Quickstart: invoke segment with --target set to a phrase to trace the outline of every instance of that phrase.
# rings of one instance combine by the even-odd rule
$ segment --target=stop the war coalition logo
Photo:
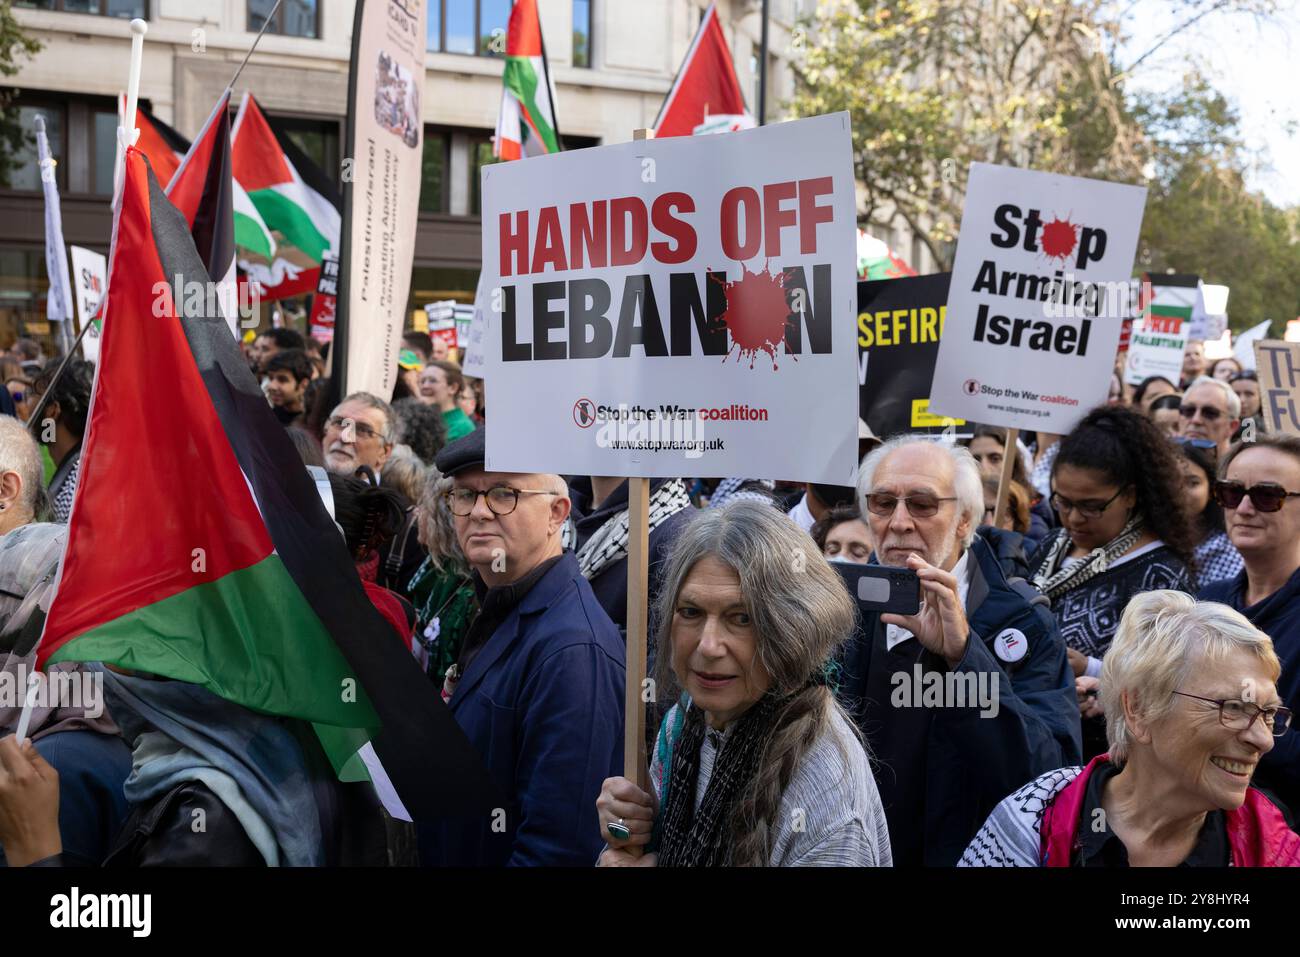
[[[930,405],[937,412],[989,424],[1064,433],[1087,409],[1105,400],[1122,321],[1133,314],[1131,271],[1146,192],[1144,188],[973,163],[949,294],[947,322],[936,365]]]
[[[846,483],[857,463],[853,397],[856,384],[855,212],[851,140],[846,113],[709,138],[674,137],[547,155],[517,164],[497,164],[483,169],[483,260],[487,314],[484,376],[492,382],[494,406],[527,410],[488,435],[487,456],[493,468],[582,474],[669,476],[681,474],[683,458],[709,454],[707,467],[694,463],[692,474],[777,474],[801,480]]]

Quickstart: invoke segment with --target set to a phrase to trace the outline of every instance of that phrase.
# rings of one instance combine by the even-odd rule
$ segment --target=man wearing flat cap
[[[595,802],[605,778],[621,773],[625,649],[618,630],[597,601],[573,554],[564,552],[560,532],[571,510],[566,484],[558,475],[490,472],[485,470],[485,429],[479,429],[441,449],[435,466],[455,483],[447,496],[459,544],[473,570],[481,607],[444,682],[443,697],[508,801],[483,822],[451,819],[422,827],[420,841],[423,863],[438,866],[566,865],[589,866],[601,849]]]

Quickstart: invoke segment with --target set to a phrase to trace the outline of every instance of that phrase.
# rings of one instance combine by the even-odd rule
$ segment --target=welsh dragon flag
[[[266,227],[266,232],[256,228],[253,222],[240,223],[240,195],[235,195],[237,264],[260,289],[261,298],[273,300],[317,292],[321,264],[326,255],[338,256],[341,231],[341,197],[329,178],[270,124],[251,94],[245,92],[232,131],[232,160],[235,181]]]
[[[210,282],[184,216],[168,201],[139,149],[130,146],[125,155],[122,197],[116,212],[101,349],[80,463],[80,473],[54,599],[46,615],[37,658],[39,668],[58,661],[97,661],[202,686],[224,699],[259,712],[311,722],[335,769],[345,780],[372,779],[382,794],[390,784],[403,808],[418,820],[449,813],[490,813],[492,785],[475,751],[401,640],[368,599],[346,546],[285,430],[280,426],[221,317],[170,291]]]
[[[509,18],[503,96],[496,132],[493,154],[504,161],[558,152],[560,148],[554,110],[553,91],[545,54],[536,0],[516,0]]]

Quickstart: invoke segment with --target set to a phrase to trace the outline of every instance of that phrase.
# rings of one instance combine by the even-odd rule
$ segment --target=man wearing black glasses
[[[1194,381],[1183,395],[1179,410],[1181,418],[1180,435],[1188,438],[1212,440],[1216,445],[1219,459],[1226,455],[1233,435],[1238,428],[1241,411],[1241,401],[1229,385],[1224,381],[1202,376]]]
[[[1213,493],[1223,507],[1228,536],[1244,560],[1245,570],[1234,577],[1205,586],[1199,597],[1223,603],[1241,612],[1253,625],[1270,636],[1283,668],[1276,687],[1287,708],[1300,708],[1300,437],[1270,434],[1257,436],[1255,442],[1235,444],[1221,465]],[[1262,758],[1255,782],[1272,791],[1294,811],[1300,812],[1300,736],[1277,739],[1276,747]]]
[[[1063,761],[1073,763],[1080,757],[1080,719],[1064,642],[1042,594],[1021,579],[1007,580],[991,547],[974,533],[985,511],[979,467],[967,449],[913,436],[893,438],[866,457],[859,471],[858,490],[876,563],[912,568],[920,579],[923,606],[915,617],[864,612],[861,627],[843,655],[839,694],[861,729],[878,764],[877,782],[885,809],[895,865],[953,866],[991,809],[1009,792]],[[958,680],[972,678],[994,689],[997,709],[981,709],[966,701],[897,694],[919,678],[922,686],[956,688]]]
[[[481,608],[463,641],[458,659],[445,676],[443,696],[507,801],[490,820],[449,820],[421,827],[421,858],[427,866],[589,866],[603,847],[594,799],[606,778],[621,774],[625,648],[620,633],[598,602],[573,553],[563,551],[560,534],[571,509],[566,485],[558,475],[491,472],[485,469],[485,429],[478,429],[441,449],[435,466],[455,483],[446,496],[460,547],[473,570]]]

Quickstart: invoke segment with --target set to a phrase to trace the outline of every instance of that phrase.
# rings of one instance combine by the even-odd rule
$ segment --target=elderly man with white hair
[[[1241,399],[1227,382],[1207,376],[1201,376],[1192,382],[1182,397],[1179,409],[1180,417],[1180,434],[1184,438],[1214,443],[1217,458],[1221,459],[1226,455],[1241,418]]]
[[[45,502],[42,462],[38,445],[20,421],[11,416],[0,416],[0,535],[37,520]]]
[[[1001,802],[964,853],[960,866],[1081,867],[1176,866],[1300,866],[1300,840],[1277,805],[1250,783],[1257,765],[1288,729],[1292,716],[1278,695],[1279,660],[1268,637],[1226,604],[1196,601],[1180,591],[1158,590],[1140,594],[1128,604],[1103,666],[1101,704],[1105,712],[1109,750],[1084,767],[1064,767],[1039,776]]]
[[[477,429],[440,450],[435,465],[453,483],[446,495],[459,545],[471,569],[480,607],[444,680],[443,697],[501,791],[504,806],[491,819],[449,820],[421,828],[421,856],[427,866],[590,866],[603,846],[594,802],[605,779],[622,773],[625,644],[616,626],[600,606],[573,553],[564,551],[560,535],[570,510],[567,485],[558,475],[495,472],[485,469],[485,430]]]
[[[979,467],[967,449],[915,436],[896,436],[866,457],[859,471],[858,490],[876,562],[917,572],[923,604],[916,616],[864,613],[861,629],[842,658],[840,695],[865,736],[874,757],[896,865],[952,866],[995,804],[1023,780],[1080,758],[1079,713],[1064,644],[1044,598],[1026,582],[1006,578],[992,549],[974,533],[985,511]]]

